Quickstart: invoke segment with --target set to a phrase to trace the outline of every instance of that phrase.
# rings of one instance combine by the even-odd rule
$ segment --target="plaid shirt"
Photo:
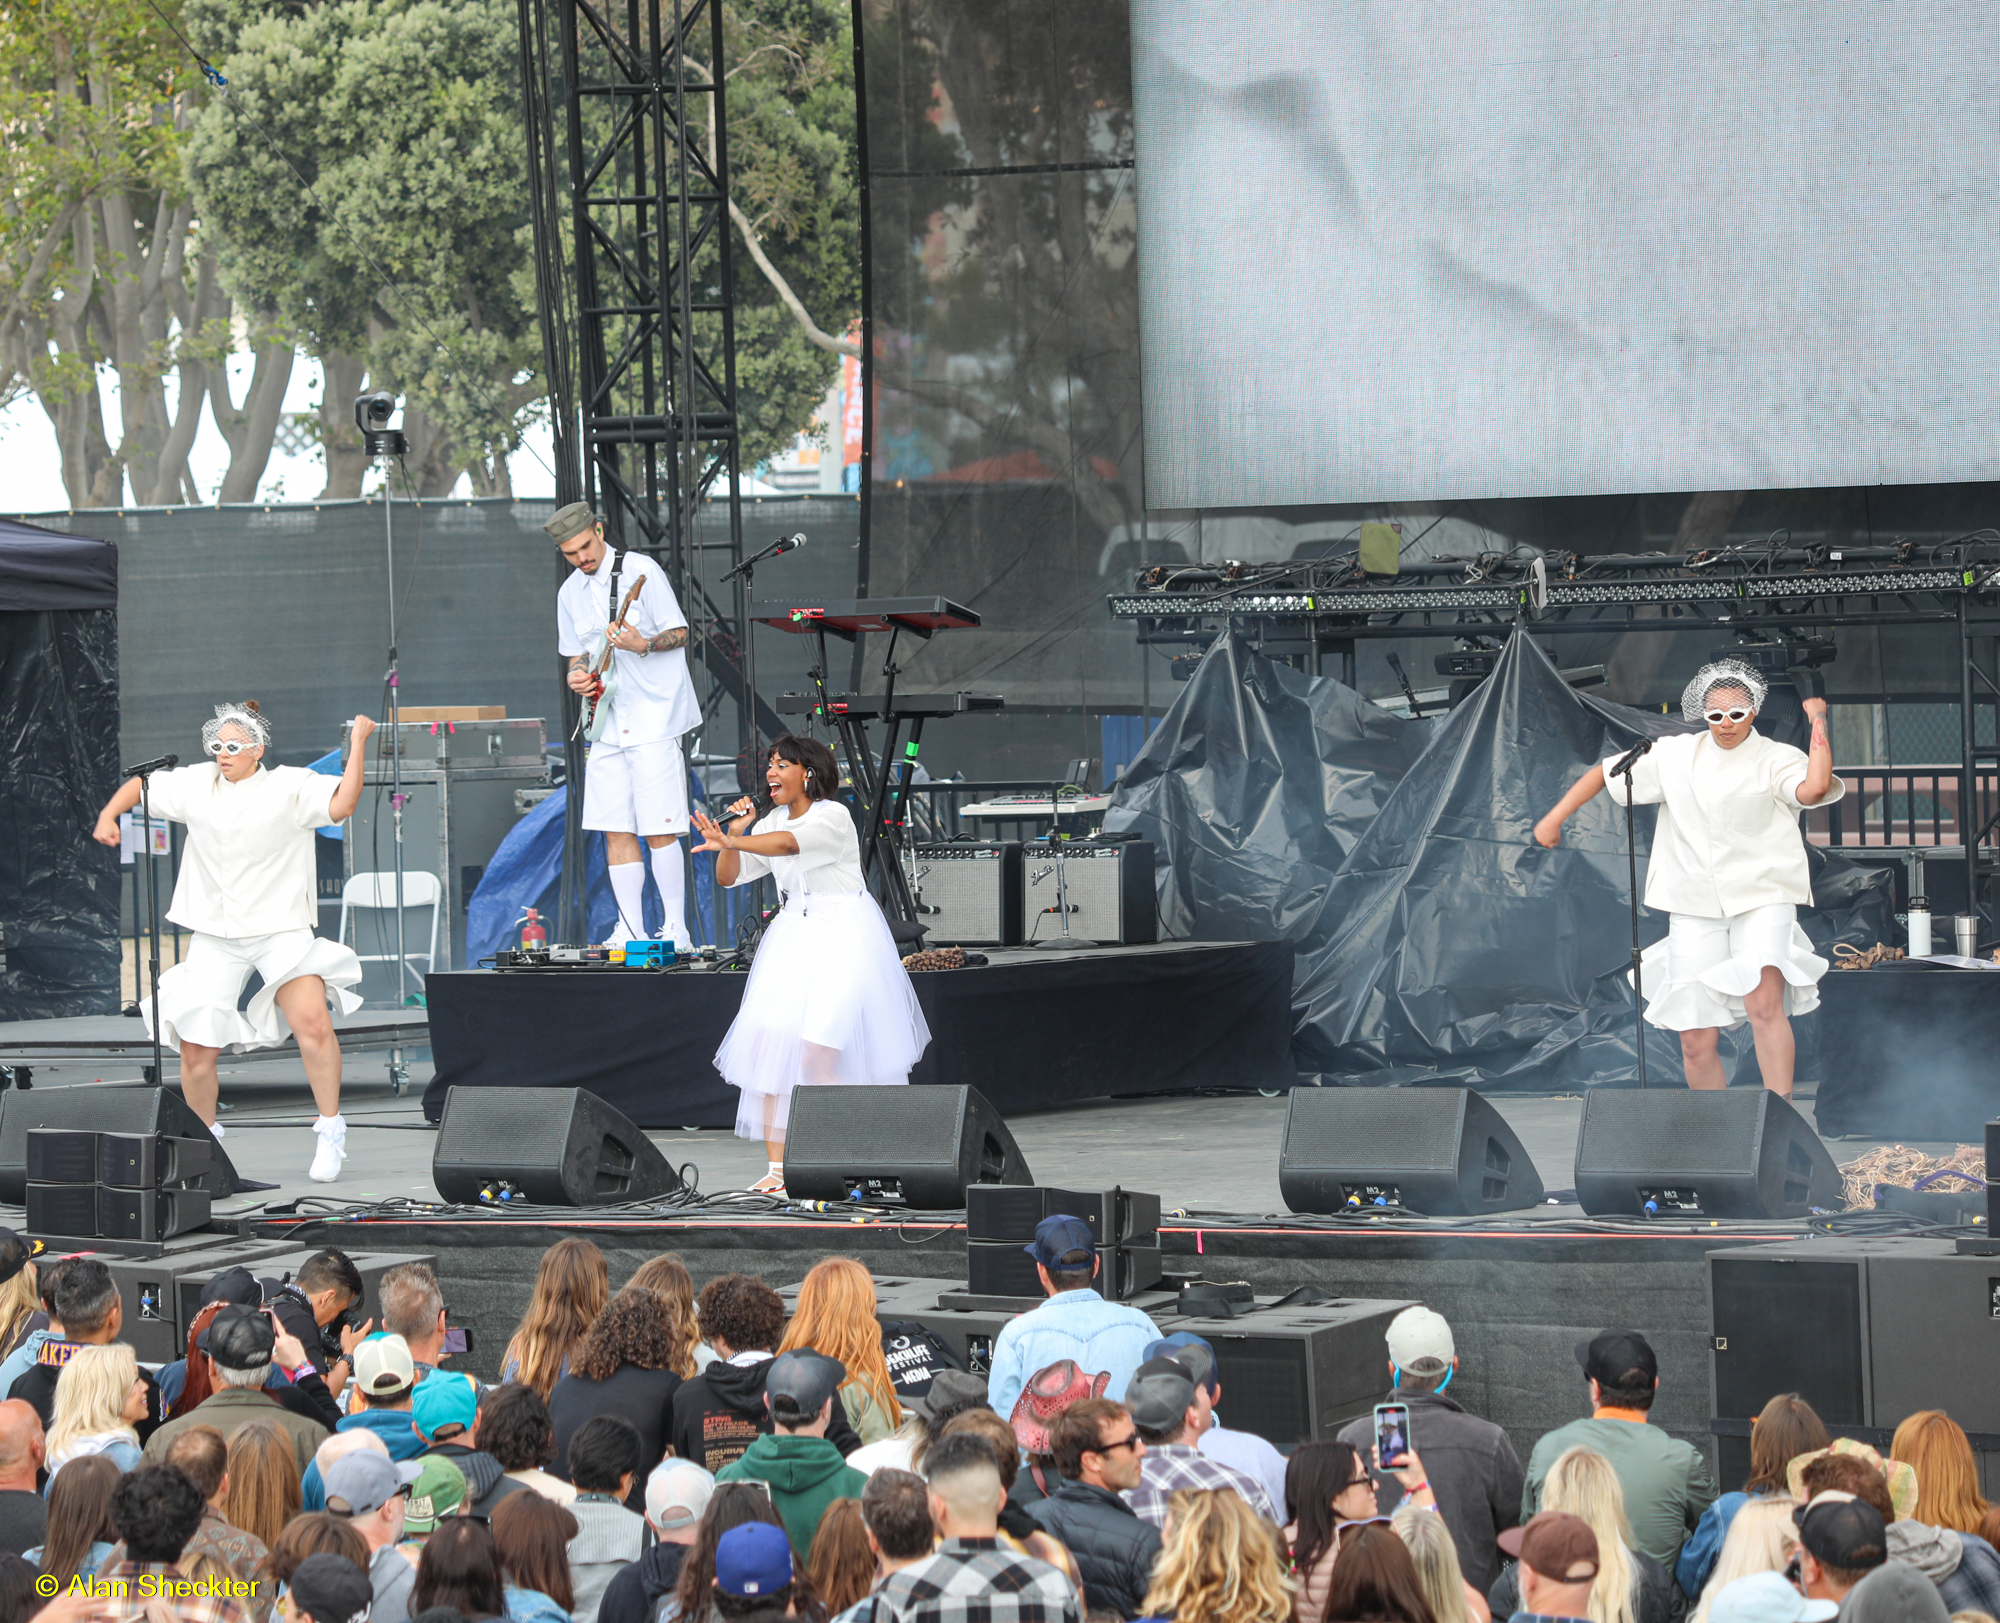
[[[1082,1623],[1083,1611],[1077,1591],[1062,1571],[1036,1558],[1016,1553],[994,1538],[955,1538],[943,1540],[931,1557],[892,1574],[871,1597],[876,1623],[1028,1623]],[[856,1610],[868,1614],[868,1601]]]
[[[180,1565],[186,1567],[203,1554],[215,1558],[233,1570],[237,1576],[252,1583],[253,1593],[240,1602],[254,1618],[263,1619],[272,1612],[270,1600],[257,1580],[258,1568],[268,1554],[265,1544],[253,1535],[236,1528],[211,1508],[205,1511],[200,1525],[183,1550]],[[126,1544],[121,1540],[114,1545],[102,1568],[106,1571],[129,1560]]]
[[[1196,1446],[1185,1444],[1151,1444],[1141,1460],[1141,1483],[1123,1494],[1124,1501],[1137,1516],[1164,1531],[1171,1495],[1179,1489],[1234,1489],[1259,1516],[1276,1525],[1280,1523],[1264,1486],[1253,1476],[1201,1453]]]
[[[244,1604],[224,1594],[182,1593],[177,1591],[205,1586],[207,1580],[192,1580],[172,1564],[129,1561],[104,1567],[95,1583],[102,1596],[98,1617],[114,1620],[149,1620],[164,1616],[182,1623],[249,1623]]]

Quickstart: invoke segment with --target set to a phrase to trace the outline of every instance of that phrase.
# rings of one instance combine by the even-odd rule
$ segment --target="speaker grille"
[[[1298,1155],[1289,1139],[1285,1148],[1285,1164],[1316,1166],[1331,1162],[1354,1167],[1373,1165],[1456,1173],[1462,1093],[1458,1090],[1382,1089],[1298,1089],[1291,1096],[1293,1138],[1300,1140]]]
[[[1757,1141],[1749,1123],[1762,1109],[1762,1089],[1739,1094],[1685,1091],[1596,1090],[1588,1096],[1578,1162],[1599,1173],[1641,1175],[1658,1180],[1697,1175],[1754,1176],[1757,1169]]]

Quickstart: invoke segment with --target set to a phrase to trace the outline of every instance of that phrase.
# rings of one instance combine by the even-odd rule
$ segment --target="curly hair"
[[[503,1356],[502,1376],[531,1386],[545,1398],[566,1367],[591,1324],[604,1309],[608,1295],[608,1271],[602,1251],[590,1241],[572,1237],[559,1241],[544,1253],[528,1307]]]
[[[476,1448],[494,1457],[507,1472],[542,1468],[554,1460],[556,1451],[553,1424],[542,1394],[521,1383],[513,1381],[488,1393],[478,1405],[474,1439]]]
[[[900,1418],[900,1405],[883,1353],[875,1287],[868,1268],[855,1258],[829,1256],[812,1267],[799,1288],[795,1310],[777,1351],[808,1349],[838,1360],[848,1372],[843,1386],[860,1386],[894,1423]]]
[[[698,1298],[698,1322],[703,1339],[713,1345],[720,1338],[733,1353],[751,1350],[775,1352],[786,1318],[784,1305],[777,1292],[758,1277],[731,1273],[708,1282]]]
[[[677,1328],[664,1301],[653,1292],[628,1288],[612,1299],[589,1330],[571,1362],[570,1374],[592,1381],[607,1381],[622,1364],[646,1370],[677,1369],[681,1352]]]
[[[663,1252],[643,1263],[627,1283],[626,1290],[648,1290],[661,1298],[675,1323],[681,1352],[673,1367],[684,1380],[692,1379],[697,1372],[695,1349],[701,1339],[695,1307],[695,1293],[691,1275],[679,1256]]]
[[[1281,1542],[1274,1528],[1262,1521],[1233,1489],[1181,1489],[1171,1495],[1166,1537],[1142,1609],[1145,1615],[1176,1619],[1176,1623],[1287,1623],[1294,1616],[1295,1585],[1287,1574]],[[1328,1609],[1328,1617],[1362,1615]]]

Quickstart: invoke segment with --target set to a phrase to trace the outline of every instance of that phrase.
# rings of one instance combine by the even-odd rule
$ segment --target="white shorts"
[[[1790,904],[1767,904],[1724,919],[1671,914],[1668,936],[1643,952],[1642,969],[1648,1023],[1675,1031],[1732,1028],[1747,1021],[1742,998],[1758,986],[1765,967],[1776,967],[1785,981],[1787,1014],[1801,1015],[1818,1007],[1817,983],[1831,965],[1813,953],[1810,940],[1796,922],[1796,907]]]
[[[688,776],[681,748],[677,740],[627,747],[598,743],[590,747],[585,772],[583,826],[586,830],[627,832],[639,835],[683,835],[689,830]]]
[[[274,1000],[279,986],[303,976],[319,976],[326,985],[329,1003],[340,1014],[360,1008],[363,999],[349,989],[360,985],[362,967],[353,949],[300,928],[257,937],[225,938],[195,932],[186,958],[160,975],[159,1000],[164,1016],[160,1034],[164,1045],[179,1053],[183,1040],[231,1052],[279,1045],[292,1033],[288,1022]],[[263,977],[263,986],[243,1011],[237,1007],[253,969]],[[142,998],[140,1008],[149,1035],[152,1029],[151,998]]]

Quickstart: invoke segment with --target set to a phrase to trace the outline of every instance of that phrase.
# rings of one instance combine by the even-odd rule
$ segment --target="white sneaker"
[[[344,1145],[346,1125],[343,1117],[337,1115],[331,1118],[319,1117],[315,1124],[317,1147],[308,1175],[311,1180],[321,1182],[337,1181],[346,1152]]]

